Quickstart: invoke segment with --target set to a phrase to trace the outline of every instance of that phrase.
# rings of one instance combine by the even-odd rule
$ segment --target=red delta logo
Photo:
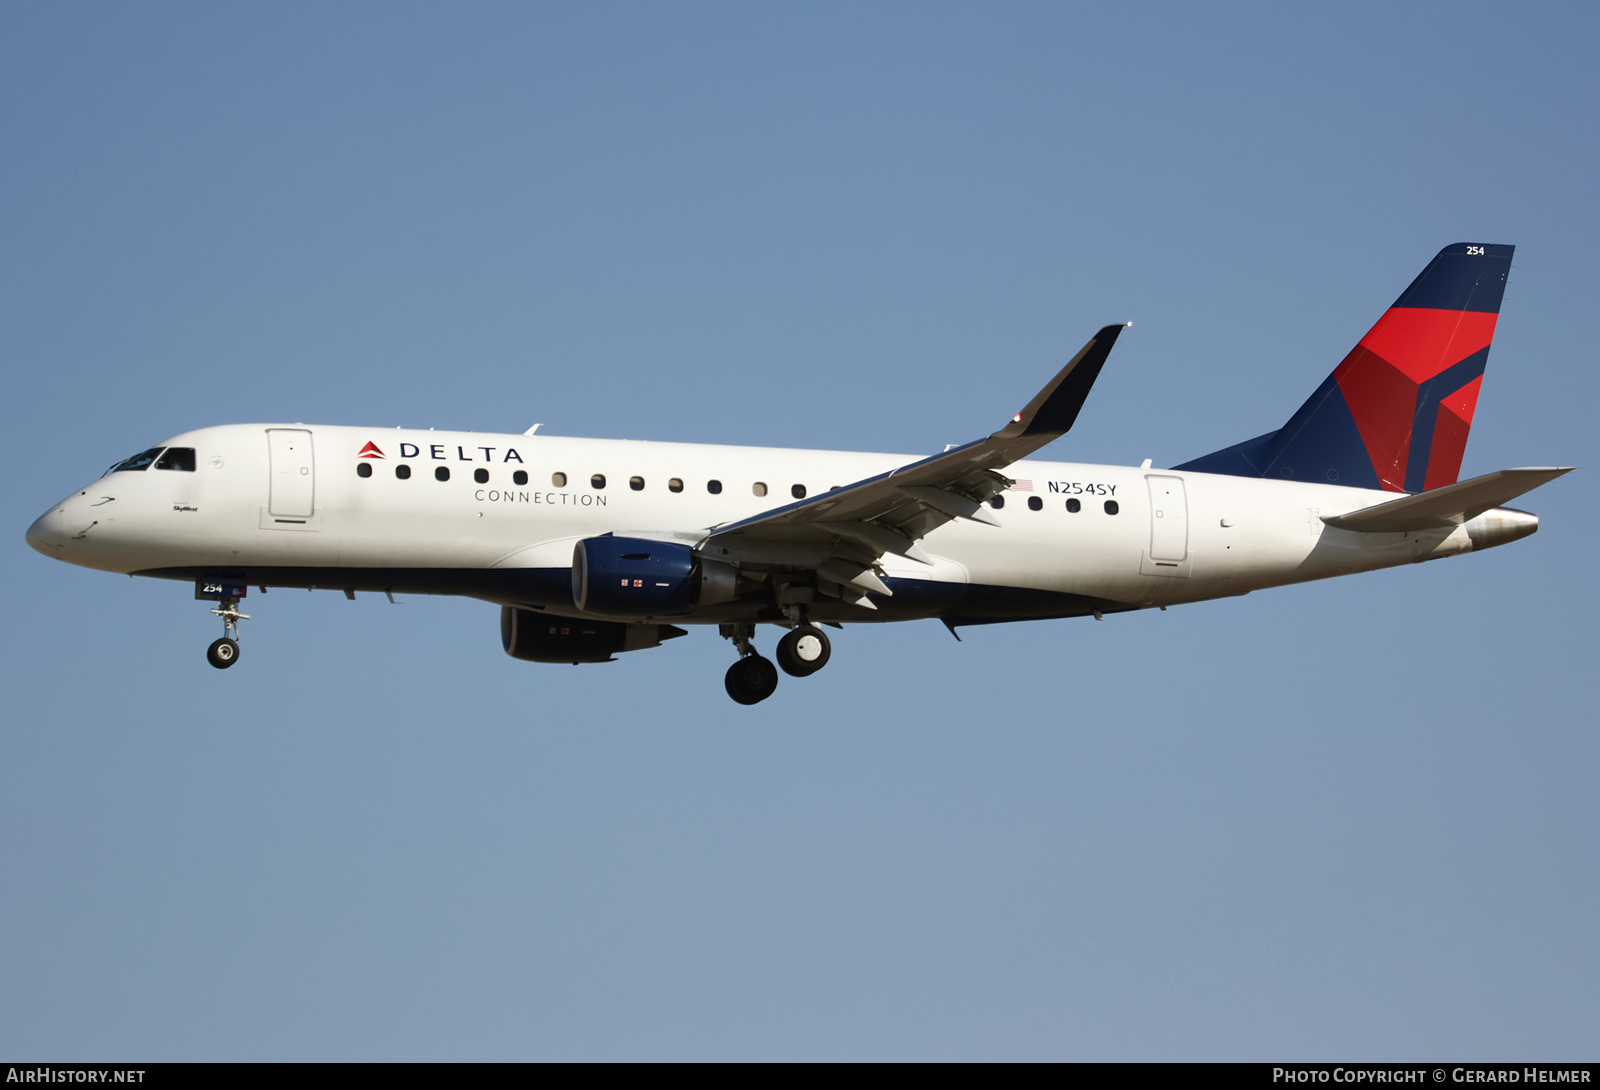
[[[358,454],[358,458],[371,459],[384,459],[386,457],[378,447],[373,442],[368,441]]]

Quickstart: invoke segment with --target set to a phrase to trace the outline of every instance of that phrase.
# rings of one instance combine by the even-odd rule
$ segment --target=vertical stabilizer
[[[1174,467],[1194,471],[1323,482],[1414,493],[1456,482],[1511,263],[1514,246],[1459,243],[1442,250],[1281,429]]]

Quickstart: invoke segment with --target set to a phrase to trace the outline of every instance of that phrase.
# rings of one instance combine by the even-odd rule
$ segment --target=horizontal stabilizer
[[[1419,531],[1463,523],[1569,472],[1574,467],[1535,467],[1509,469],[1448,485],[1342,515],[1322,517],[1327,525],[1346,530],[1369,532]]]

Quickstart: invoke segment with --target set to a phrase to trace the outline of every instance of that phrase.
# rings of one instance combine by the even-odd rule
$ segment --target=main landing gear
[[[219,608],[213,608],[211,612],[221,617],[224,623],[224,636],[213,642],[207,650],[206,656],[209,663],[217,669],[226,669],[238,661],[240,650],[237,640],[238,632],[238,622],[250,617],[238,611],[239,597],[222,597]]]
[[[796,677],[805,677],[816,672],[826,665],[831,655],[831,645],[827,636],[819,629],[807,624],[794,628],[779,640],[776,650],[777,662],[786,674]]]
[[[767,699],[775,692],[779,678],[777,667],[754,649],[750,642],[755,626],[748,624],[722,625],[722,634],[733,641],[740,657],[729,669],[725,677],[725,688],[732,699],[743,705],[752,705]],[[793,677],[805,677],[821,669],[831,656],[831,642],[822,630],[802,620],[797,620],[794,627],[779,642],[776,650],[777,666]]]
[[[739,704],[752,705],[760,702],[772,695],[778,684],[778,673],[772,662],[752,650],[740,658],[730,667],[725,676],[725,688],[731,698]]]

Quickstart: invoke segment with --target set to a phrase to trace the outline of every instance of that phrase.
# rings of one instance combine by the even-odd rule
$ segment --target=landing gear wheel
[[[729,696],[738,703],[749,706],[758,703],[773,695],[778,683],[778,672],[770,661],[755,653],[739,658],[729,669],[725,677],[725,686]]]
[[[230,638],[224,637],[217,640],[210,645],[207,651],[207,660],[214,667],[218,669],[225,669],[231,666],[238,660],[240,653],[239,647],[236,641]]]
[[[804,677],[816,672],[826,665],[831,655],[831,645],[829,639],[820,629],[806,625],[793,629],[780,639],[776,649],[777,662],[783,671],[794,677]]]

